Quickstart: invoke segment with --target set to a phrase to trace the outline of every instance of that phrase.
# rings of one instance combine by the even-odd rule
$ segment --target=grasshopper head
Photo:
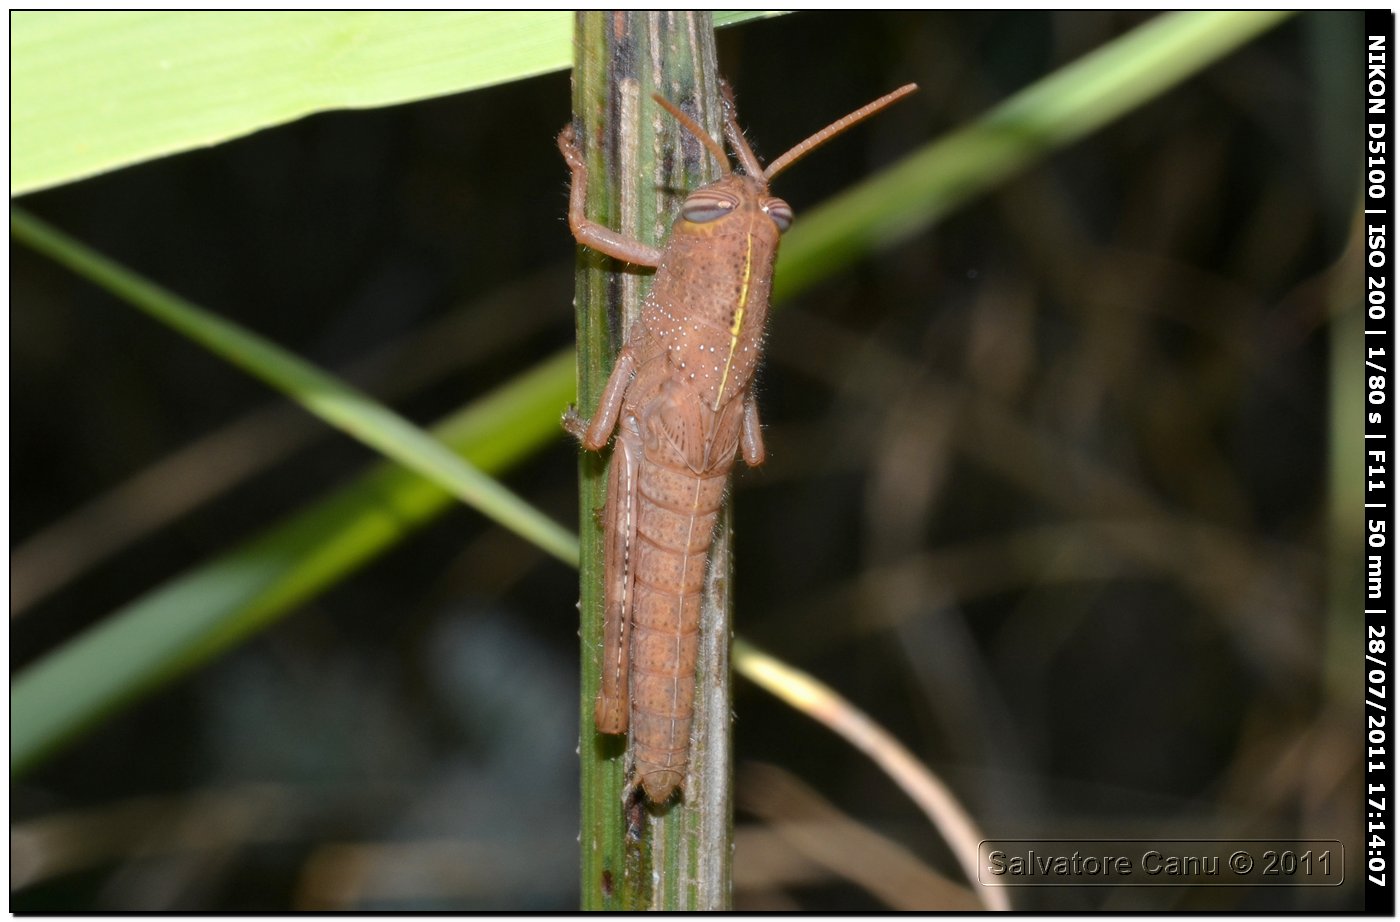
[[[683,204],[678,228],[687,227],[702,233],[705,225],[729,223],[733,216],[751,214],[756,210],[770,218],[780,233],[787,230],[793,221],[793,212],[786,202],[769,194],[767,185],[776,175],[801,158],[849,128],[916,90],[917,85],[909,84],[876,100],[838,120],[792,148],[764,168],[738,126],[732,92],[727,84],[721,83],[725,105],[725,134],[745,172],[741,174],[733,172],[723,146],[677,106],[657,94],[652,97],[707,148],[719,163],[724,174],[721,179],[692,193]]]

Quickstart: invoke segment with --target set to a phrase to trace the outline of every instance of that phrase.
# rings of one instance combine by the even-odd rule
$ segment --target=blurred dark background
[[[1361,116],[1359,13],[1301,15],[1169,93],[777,311],[760,388],[770,463],[736,479],[737,630],[777,655],[825,680],[891,730],[948,782],[989,837],[1334,837],[1360,848],[1359,591],[1328,576],[1359,574],[1358,525],[1328,504],[1360,464],[1358,435],[1339,481],[1329,481],[1333,350],[1360,305],[1354,224]],[[550,909],[577,905],[576,573],[458,508],[239,649],[115,716],[12,786],[12,907],[17,910]],[[333,113],[20,199],[20,204],[133,269],[367,387],[417,422],[433,421],[571,343],[571,243],[564,222],[566,175],[552,139],[568,118],[568,75],[563,73],[382,111]],[[17,670],[152,587],[259,532],[361,470],[374,457],[221,361],[21,247],[11,246],[11,670]],[[785,173],[777,185],[797,214],[1156,14],[1152,13],[798,14],[721,31],[721,60],[751,140],[768,157],[892,87],[917,80],[923,92]],[[737,682],[737,908],[876,909],[891,905],[887,887],[781,831],[785,803],[837,809],[937,876],[963,878],[928,820],[869,761],[817,724],[741,681]],[[1360,906],[1359,859],[1341,889],[1015,890],[1015,906],[1034,909],[1342,909]],[[129,508],[187,507],[69,577],[52,573],[112,537],[93,504],[144,472],[160,487]],[[505,479],[559,522],[576,523],[575,448],[562,437]],[[937,896],[905,885],[907,905],[938,908]]]

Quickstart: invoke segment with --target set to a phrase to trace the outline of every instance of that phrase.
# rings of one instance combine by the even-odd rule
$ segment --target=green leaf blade
[[[566,11],[173,11],[51,11],[11,12],[11,196],[21,195],[172,153],[215,144],[321,111],[391,105],[475,89],[569,67],[572,59],[572,16]],[[731,12],[724,20],[732,24],[761,14]]]

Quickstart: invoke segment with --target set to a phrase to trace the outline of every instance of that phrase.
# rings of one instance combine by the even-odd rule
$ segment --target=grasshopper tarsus
[[[576,406],[570,405],[562,416],[561,423],[566,432],[579,441],[583,441],[588,427],[588,421],[579,414]]]
[[[566,162],[572,170],[586,170],[586,164],[581,151],[577,143],[573,124],[567,124],[562,128],[557,137],[557,144]]]

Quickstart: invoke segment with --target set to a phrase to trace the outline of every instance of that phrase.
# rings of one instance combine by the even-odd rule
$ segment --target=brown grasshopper
[[[917,89],[912,83],[857,110],[800,143],[763,169],[738,126],[731,95],[725,87],[725,134],[745,172],[734,173],[722,145],[673,104],[658,95],[653,98],[702,143],[720,164],[724,176],[687,196],[662,250],[626,237],[585,217],[586,166],[569,125],[557,141],[572,174],[568,224],[578,243],[621,261],[657,269],[640,318],[632,327],[591,420],[585,422],[572,407],[564,417],[564,427],[590,451],[602,450],[616,431],[604,514],[606,583],[603,665],[595,712],[598,732],[615,735],[631,728],[633,776],[653,803],[664,803],[683,782],[689,754],[701,596],[713,531],[737,452],[750,467],[762,464],[765,454],[757,407],[750,386],[761,355],[773,268],[781,235],[794,219],[789,205],[768,193],[768,183],[786,167],[840,133]]]

